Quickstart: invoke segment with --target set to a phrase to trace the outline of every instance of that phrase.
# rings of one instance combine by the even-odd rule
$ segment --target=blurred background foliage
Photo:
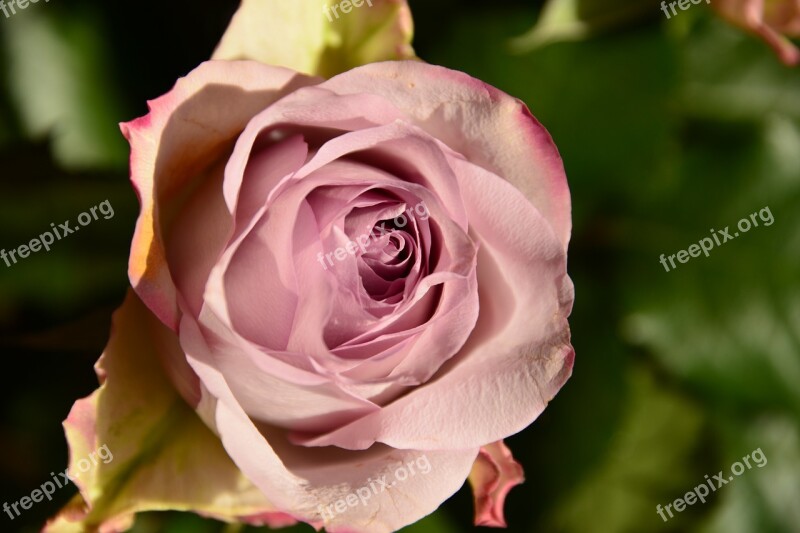
[[[563,156],[573,196],[574,230],[569,262],[578,297],[571,321],[577,357],[574,376],[533,427],[507,440],[526,472],[527,482],[510,493],[506,508],[510,532],[800,532],[800,185],[800,71],[783,67],[764,44],[718,20],[703,3],[667,20],[652,0],[557,0],[543,12],[541,1],[412,0],[418,54],[428,61],[464,71],[521,98],[550,131]],[[116,124],[146,113],[146,100],[167,92],[177,78],[210,56],[238,2],[177,0],[158,4],[73,0],[33,5],[0,25],[0,248],[11,249],[104,200],[111,201],[116,214],[10,268],[0,262],[0,348],[4,357],[0,419],[0,501],[16,501],[66,465],[66,446],[60,426],[74,400],[96,388],[92,366],[107,338],[111,313],[125,294],[127,256],[138,205],[127,178],[127,149]],[[664,524],[655,511],[760,446],[769,460]],[[767,206],[776,220],[667,273],[659,260]],[[414,533],[472,531],[472,496],[466,485],[438,513],[403,531]],[[136,533],[240,531],[193,515],[164,513],[140,516]],[[66,489],[12,521],[0,515],[1,531],[34,531],[72,495]],[[287,531],[312,531],[303,525]]]

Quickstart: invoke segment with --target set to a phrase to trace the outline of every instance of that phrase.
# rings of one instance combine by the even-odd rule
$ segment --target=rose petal
[[[315,431],[337,426],[365,415],[377,409],[374,404],[344,390],[326,376],[293,367],[253,347],[249,347],[240,339],[229,333],[223,324],[216,323],[213,315],[203,315],[203,330],[198,326],[192,317],[184,315],[181,325],[181,343],[185,351],[194,346],[193,355],[208,361],[225,376],[227,385],[239,404],[250,416],[259,421],[300,431]],[[269,391],[268,401],[265,401],[265,391]],[[213,343],[213,349],[208,348],[208,342]]]
[[[325,525],[326,530],[332,533],[391,533],[431,513],[460,488],[467,476],[478,453],[478,448],[437,452],[401,450],[378,446],[363,452],[329,449],[305,449],[291,445],[280,432],[266,427],[257,427],[242,409],[223,376],[215,367],[201,336],[195,333],[186,336],[189,362],[217,401],[214,421],[226,449],[240,468],[264,493],[276,505],[297,517],[316,526]],[[395,470],[411,461],[418,461],[423,455],[431,465],[430,474],[412,476],[395,486],[372,495],[365,504],[348,505],[346,511],[333,517],[322,516],[325,508],[386,476],[390,480]]]
[[[524,473],[520,464],[515,461],[509,449],[502,440],[482,447],[470,473],[469,480],[473,489],[475,504],[475,526],[502,527],[507,527],[504,515],[504,505],[507,494],[514,487],[524,482]]]
[[[121,125],[122,132],[131,144],[131,178],[142,206],[135,233],[129,266],[130,280],[140,297],[163,322],[174,329],[178,325],[177,294],[166,260],[163,223],[174,215],[174,206],[181,194],[203,180],[205,173],[229,151],[238,135],[252,117],[277,99],[303,85],[315,84],[317,80],[283,69],[263,65],[253,62],[208,62],[201,65],[184,78],[179,80],[171,92],[149,103],[151,111],[144,117]]]
[[[403,112],[407,119],[472,162],[507,180],[525,195],[547,220],[566,249],[571,229],[570,197],[562,161],[549,134],[533,116],[522,102],[482,82],[463,73],[419,62],[406,61],[371,64],[351,70],[321,84],[317,90],[329,90],[342,95],[365,93],[382,96]]]

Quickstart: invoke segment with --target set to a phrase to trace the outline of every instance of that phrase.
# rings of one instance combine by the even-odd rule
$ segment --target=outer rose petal
[[[179,319],[176,290],[166,259],[164,245],[163,222],[170,219],[182,194],[195,186],[232,147],[237,137],[251,118],[274,101],[302,86],[320,81],[287,70],[249,62],[206,62],[178,81],[171,92],[149,103],[152,111],[146,116],[122,125],[121,129],[131,145],[131,179],[139,195],[142,207],[136,228],[129,265],[129,277],[138,294],[151,310],[167,325],[176,329]]]
[[[473,489],[476,511],[475,524],[479,526],[500,527],[506,527],[506,522],[504,516],[504,502],[509,491],[515,486],[524,482],[524,473],[522,467],[514,460],[510,450],[501,440],[481,448],[480,452],[468,479]]]
[[[251,59],[267,64],[286,67],[300,72],[327,77],[360,65],[379,61],[411,59],[416,57],[410,44],[413,33],[413,22],[406,0],[370,0],[359,8],[355,7],[348,13],[339,13],[337,18],[331,11],[331,7],[339,3],[329,0],[243,0],[213,56],[214,60]]]
[[[796,66],[800,61],[800,51],[784,34],[795,37],[800,36],[800,0],[714,0],[711,5],[720,15],[731,23],[744,29],[758,36],[770,46],[776,53],[781,61],[788,66]]]
[[[341,94],[368,94],[382,96],[407,115],[407,119],[472,162],[505,179],[525,195],[549,223],[566,250],[571,230],[571,208],[569,191],[562,161],[550,135],[532,115],[522,102],[464,73],[419,62],[406,61],[371,64],[351,70],[323,83],[319,87]]]
[[[329,533],[390,533],[418,520],[434,511],[463,485],[478,453],[478,448],[440,451],[421,451],[376,445],[369,450],[356,452],[331,448],[311,449],[290,445],[283,433],[265,426],[256,426],[240,406],[222,374],[213,367],[212,357],[192,321],[185,317],[181,329],[183,343],[188,349],[190,363],[215,399],[214,424],[227,451],[241,469],[276,506],[291,510],[293,515],[313,525],[324,525]],[[348,506],[346,511],[327,518],[323,516],[324,509],[386,475],[390,481],[396,468],[426,456],[431,466],[430,474],[412,476],[390,488],[371,497],[365,505]]]
[[[275,510],[242,474],[229,458],[218,439],[186,404],[171,385],[160,365],[152,340],[152,328],[162,333],[168,330],[155,319],[132,292],[115,316],[112,337],[97,366],[97,372],[104,384],[90,396],[76,402],[64,424],[70,448],[70,472],[81,492],[43,531],[50,533],[98,531],[112,533],[128,530],[134,513],[149,510],[190,510],[219,519],[271,524],[277,526],[295,522],[292,518]],[[78,463],[105,444],[114,458],[107,463],[101,461],[83,474],[78,468]]]
[[[766,0],[764,8],[764,18],[767,23],[775,28],[779,32],[792,37],[800,37],[800,0]]]

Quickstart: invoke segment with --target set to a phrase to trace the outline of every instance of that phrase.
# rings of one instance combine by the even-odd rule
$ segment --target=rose
[[[318,505],[356,488],[426,451],[437,474],[415,479],[429,496],[418,508],[401,508],[367,527],[369,518],[396,494],[335,517],[331,525],[359,526],[369,531],[392,530],[431,511],[463,482],[479,449],[528,425],[563,383],[572,364],[565,319],[571,300],[564,259],[568,225],[565,184],[557,156],[545,133],[518,102],[461,74],[411,62],[366,66],[315,86],[313,79],[254,63],[207,63],[181,81],[173,92],[153,103],[151,114],[124,127],[132,146],[132,176],[143,202],[131,263],[132,284],[146,305],[180,336],[180,348],[168,355],[174,381],[220,436],[233,460],[278,509],[309,522],[319,521]],[[413,231],[394,230],[371,248],[324,271],[314,259],[422,202],[431,217],[410,217]],[[325,469],[329,451],[310,446],[334,446],[348,451],[345,468]],[[368,465],[353,478],[352,464]],[[287,456],[300,463],[292,469],[285,465]],[[399,489],[411,494],[422,488],[406,486]]]
[[[731,23],[744,29],[758,36],[774,50],[782,62],[788,66],[794,66],[800,63],[800,50],[786,37],[800,37],[800,3],[796,0],[716,0],[712,5],[719,14]]]
[[[479,524],[503,525],[503,497],[523,475],[501,440],[530,425],[569,377],[573,358],[567,321],[572,302],[572,285],[566,273],[566,248],[570,231],[569,194],[561,160],[548,134],[521,102],[465,74],[413,61],[377,63],[351,70],[327,81],[250,61],[211,61],[199,67],[152,104],[149,115],[122,126],[131,146],[131,176],[142,205],[132,248],[129,273],[135,292],[115,318],[114,336],[99,365],[105,393],[77,403],[67,422],[72,447],[104,431],[113,439],[144,426],[141,417],[158,409],[119,406],[134,397],[153,402],[163,394],[148,353],[157,351],[174,386],[219,439],[226,453],[266,501],[245,505],[239,492],[227,490],[224,501],[238,509],[221,511],[219,497],[197,504],[181,501],[171,506],[225,518],[278,525],[301,520],[333,531],[391,532],[432,512],[469,478],[475,488]],[[173,431],[186,452],[166,454],[161,466],[189,475],[175,463],[194,465],[197,477],[219,466],[221,453],[199,429]],[[147,434],[128,438],[125,443],[144,441],[148,451],[168,427],[187,423],[179,410]],[[367,245],[322,268],[317,258],[375,233]],[[431,471],[388,484],[394,473],[424,457]],[[121,468],[130,468],[123,445],[111,442]],[[104,406],[110,427],[86,421]],[[373,487],[372,497],[353,504],[366,487]],[[133,385],[132,374],[148,372]],[[87,502],[93,491],[81,487]]]
[[[278,509],[308,522],[319,522],[318,504],[334,500],[426,452],[436,474],[411,480],[398,491],[427,496],[417,503],[382,493],[369,504],[334,517],[328,527],[346,526],[368,531],[391,531],[430,512],[464,482],[480,448],[511,435],[531,423],[568,377],[572,361],[566,319],[571,303],[571,287],[565,272],[565,249],[569,228],[568,194],[561,164],[548,135],[519,102],[465,75],[416,62],[381,63],[359,68],[325,82],[248,61],[204,64],[152,105],[151,115],[123,126],[132,148],[132,177],[143,203],[132,255],[130,278],[140,298],[181,340],[169,356],[173,380],[219,435],[230,457]],[[322,270],[316,259],[423,202],[430,217],[412,216],[406,228],[392,227],[365,250]],[[386,516],[372,516],[392,500],[398,506]]]

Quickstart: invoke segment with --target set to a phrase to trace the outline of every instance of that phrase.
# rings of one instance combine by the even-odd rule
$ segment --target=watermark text
[[[366,485],[349,494],[326,507],[319,505],[318,510],[325,521],[333,519],[336,515],[346,512],[350,507],[355,507],[360,504],[365,506],[372,497],[391,489],[399,483],[404,482],[418,473],[427,474],[432,470],[432,466],[427,456],[423,455],[415,460],[400,466],[394,471],[393,479],[388,479],[387,474],[376,479],[369,478]]]
[[[739,232],[735,231],[732,236],[730,226],[726,226],[723,230],[716,231],[713,229],[710,230],[713,238],[709,237],[702,238],[699,242],[688,247],[688,250],[681,250],[674,254],[667,256],[662,253],[659,260],[667,272],[678,267],[675,263],[676,257],[679,263],[686,263],[692,258],[698,257],[703,253],[707,258],[712,249],[740,236],[740,232],[744,233],[748,232],[751,228],[759,226],[759,219],[768,227],[774,223],[774,218],[768,205],[756,213],[749,214],[749,218],[742,218],[737,225]],[[667,265],[668,261],[671,268]]]
[[[742,462],[736,462],[731,465],[731,472],[733,475],[726,477],[724,471],[720,471],[712,477],[705,475],[705,482],[698,485],[692,490],[688,492],[682,497],[677,499],[663,507],[659,503],[656,507],[656,512],[662,519],[665,522],[674,517],[672,510],[674,507],[675,512],[680,513],[688,506],[694,505],[698,501],[705,504],[707,496],[723,486],[734,480],[734,476],[740,476],[747,470],[751,469],[754,465],[761,468],[767,464],[767,459],[760,447],[746,456],[742,458]],[[665,510],[669,517],[664,514]],[[751,458],[753,462],[751,465]]]
[[[31,254],[42,250],[49,251],[51,246],[58,240],[62,239],[99,219],[98,212],[107,220],[114,217],[114,210],[109,201],[105,200],[98,205],[90,208],[89,212],[83,212],[77,218],[79,226],[71,226],[70,221],[66,221],[56,227],[56,223],[51,223],[51,230],[43,233],[29,242],[9,251],[4,249],[0,250],[0,259],[5,262],[8,269],[19,260],[26,259]]]
[[[36,503],[41,502],[46,497],[48,501],[52,501],[52,497],[56,490],[64,487],[77,478],[78,474],[71,476],[68,468],[57,475],[51,472],[52,481],[47,481],[38,488],[32,491],[30,496],[25,496],[10,505],[5,501],[3,505],[3,510],[7,513],[12,521],[21,514],[19,507],[23,510],[28,510]],[[88,458],[83,458],[78,461],[74,470],[79,470],[81,474],[88,472],[92,467],[97,465],[101,459],[104,464],[110,463],[114,458],[106,443],[95,451],[89,454]]]

